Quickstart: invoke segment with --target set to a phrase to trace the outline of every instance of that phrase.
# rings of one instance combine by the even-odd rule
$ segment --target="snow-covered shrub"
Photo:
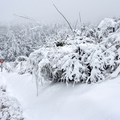
[[[69,83],[67,82],[73,81],[74,83],[81,82],[88,82],[86,83],[97,82],[103,80],[104,80],[107,75],[115,71],[118,66],[118,61],[114,59],[117,57],[117,54],[111,50],[107,51],[104,51],[105,47],[104,50],[102,47],[95,45],[94,46],[90,46],[86,48],[78,47],[76,50],[76,52],[65,55],[63,58],[59,58],[59,60],[56,64],[57,68],[54,72],[54,80],[57,81],[63,81]]]
[[[81,82],[85,82],[87,80],[87,76],[89,76],[90,70],[88,67],[88,63],[85,62],[85,54],[84,50],[83,50],[79,47],[73,52],[75,53],[71,53],[66,55],[62,58],[60,58],[58,63],[56,63],[56,64],[58,68],[55,70],[54,75],[54,80],[57,81],[62,81],[68,83],[71,81],[75,83]]]
[[[47,60],[49,59],[43,59],[39,62],[38,67],[39,75],[41,76],[46,80],[52,80],[53,76],[53,74],[52,71],[53,73],[52,67],[50,63],[51,62]]]
[[[114,19],[106,18],[103,20],[102,20],[98,26],[99,38],[101,39],[105,37],[108,37],[109,34],[115,32],[117,24],[117,23]]]
[[[116,70],[120,64],[120,54],[119,50],[120,44],[119,33],[118,31],[114,33],[110,33],[107,38],[102,38],[102,40],[100,43],[95,41],[94,37],[92,37],[80,36],[81,33],[77,30],[76,29],[76,34],[74,37],[70,35],[67,38],[64,46],[58,47],[53,46],[51,47],[42,47],[38,50],[30,54],[28,65],[30,70],[33,74],[37,82],[38,85],[40,81],[41,83],[45,80],[49,80],[55,82],[60,82],[60,81],[64,82],[68,84],[69,82],[78,83],[89,83],[102,81]]]
[[[35,68],[38,64],[44,57],[44,54],[40,51],[42,51],[42,47],[40,50],[36,50],[36,51],[30,54],[27,64],[27,70],[31,73],[33,73],[33,70],[35,73]]]
[[[22,114],[22,111],[20,105],[16,99],[8,95],[7,91],[6,90],[6,86],[2,86],[4,85],[0,86],[0,120],[24,120],[24,118]]]
[[[19,74],[23,74],[27,72],[29,72],[29,70],[27,68],[27,62],[28,58],[24,56],[20,56],[15,60],[17,61],[7,63],[9,62],[6,62],[4,66],[5,70],[7,70],[9,72],[14,72],[12,71],[19,73]]]
[[[39,85],[39,83],[43,83],[43,81],[48,80],[55,82],[64,82],[68,84],[69,82],[78,83],[87,83],[98,82],[106,79],[111,74],[117,70],[120,65],[120,33],[119,20],[111,19],[105,19],[99,24],[98,29],[99,29],[97,32],[97,28],[93,27],[92,28],[84,26],[81,30],[74,30],[74,36],[70,34],[66,33],[65,33],[63,37],[60,33],[56,35],[52,35],[47,38],[50,40],[47,45],[42,47],[30,54],[30,55],[27,61],[24,61],[25,64],[20,65],[27,71],[30,71],[33,75],[35,79],[37,84],[35,85]],[[63,45],[59,45],[57,46],[56,42],[61,42],[65,43]],[[16,61],[22,61],[20,60],[22,59],[18,60]],[[102,36],[102,38],[98,37]]]
[[[18,57],[17,57],[16,61],[18,62],[27,61],[28,58],[25,56],[20,56]]]
[[[95,82],[103,80],[110,74],[114,72],[118,66],[118,64],[116,64],[115,58],[116,56],[114,52],[110,51],[105,51],[105,52],[99,47],[98,46],[96,51],[96,48],[93,52],[92,59],[91,57],[90,65],[92,69],[90,78],[90,82]]]
[[[5,62],[4,65],[4,69],[8,72],[13,72],[14,70],[14,62]]]
[[[55,68],[56,70],[56,63],[60,60],[58,59],[68,53],[67,49],[65,50],[57,48],[51,47],[53,48],[44,48],[44,47],[36,51],[31,54],[30,55],[28,62],[29,66],[29,68],[32,72],[35,78],[39,78],[37,77],[41,78],[38,80],[41,81],[41,79],[50,80],[53,78],[53,72]]]
[[[63,81],[67,83],[68,83],[71,81],[75,83],[82,82],[86,82],[88,83],[101,81],[114,72],[120,64],[120,58],[118,45],[120,44],[116,43],[113,43],[115,44],[111,47],[106,47],[106,43],[102,45],[98,44],[98,45],[87,46],[87,48],[86,48],[82,46],[76,47],[76,50],[73,49],[73,52],[67,54],[62,57],[59,57],[58,62],[53,65],[57,67],[54,69],[53,70],[53,81]]]
[[[20,56],[18,57],[17,57],[16,61],[14,63],[14,67],[15,71],[16,71],[20,74],[25,74],[23,73],[27,72],[27,66],[26,68],[28,58],[24,56]]]

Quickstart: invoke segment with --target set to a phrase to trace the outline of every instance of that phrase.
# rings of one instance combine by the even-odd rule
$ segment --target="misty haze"
[[[43,24],[58,22],[62,22],[64,21],[62,17],[58,14],[53,6],[54,3],[59,9],[66,17],[70,22],[75,22],[78,18],[79,20],[79,11],[81,14],[82,22],[99,23],[102,19],[107,18],[119,17],[120,15],[119,16],[120,6],[119,8],[120,1],[118,0],[99,0],[101,1],[95,0],[90,0],[92,1],[86,0],[59,0],[61,1],[55,0],[22,0],[18,1],[14,0],[7,1],[9,0],[1,0],[0,3],[0,21],[6,21],[8,22],[13,21],[11,22],[20,21],[24,21],[19,18],[17,18],[12,14],[16,14],[25,16],[25,15],[35,19],[37,21],[38,21]]]

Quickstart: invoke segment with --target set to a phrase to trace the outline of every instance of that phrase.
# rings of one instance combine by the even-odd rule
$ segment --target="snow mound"
[[[21,76],[16,73],[12,73],[8,74],[7,72],[0,74],[5,77],[6,84],[8,87],[8,91],[18,99],[21,104],[23,108],[23,114],[25,118],[25,120],[40,120],[38,119],[45,120],[120,120],[120,101],[120,76],[114,79],[105,81],[101,83],[97,84],[81,84],[74,86],[76,87],[71,87],[72,85],[70,84],[67,86],[62,83],[52,84],[48,83],[48,82],[44,83],[44,86],[39,87],[39,93],[37,97],[36,94],[36,88],[35,81],[32,80],[32,76],[29,74],[25,74]]]

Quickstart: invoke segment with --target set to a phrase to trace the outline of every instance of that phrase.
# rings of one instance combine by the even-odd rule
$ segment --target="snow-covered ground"
[[[92,84],[81,84],[77,85],[73,88],[72,85],[66,86],[66,85],[62,83],[58,83],[54,84],[48,82],[44,83],[44,85],[39,87],[39,94],[40,95],[36,96],[36,85],[34,81],[32,80],[32,76],[29,74],[19,75],[16,73],[8,73],[5,71],[2,73],[0,73],[0,84],[6,84],[7,86],[8,91],[11,96],[13,96],[18,99],[18,100],[22,106],[23,110],[23,115],[25,118],[25,120],[120,120],[120,76],[114,79],[104,81],[100,83]]]

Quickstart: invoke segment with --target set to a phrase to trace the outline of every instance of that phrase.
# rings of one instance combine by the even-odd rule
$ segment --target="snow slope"
[[[39,87],[39,95],[37,98],[36,93],[36,87],[35,83],[32,79],[32,78],[33,77],[28,74],[23,75],[19,75],[16,73],[12,73],[2,72],[4,73],[0,73],[0,84],[3,84],[2,81],[6,84],[7,84],[9,93],[13,96],[16,97],[21,104],[23,108],[23,115],[25,116],[26,120],[120,120],[120,76],[114,79],[103,81],[105,82],[94,84],[85,84],[77,85],[73,88],[72,85],[67,86],[62,83],[53,84],[48,82],[44,83],[44,85]]]

